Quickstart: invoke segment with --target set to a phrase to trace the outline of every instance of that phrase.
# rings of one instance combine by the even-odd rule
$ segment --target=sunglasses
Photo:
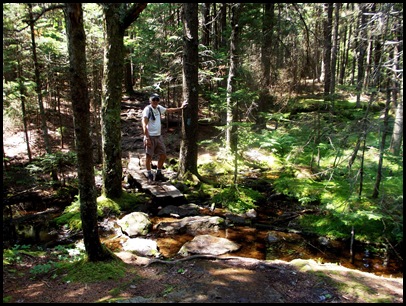
[[[154,99],[151,100],[153,101],[159,101],[159,99],[158,98],[154,98]]]

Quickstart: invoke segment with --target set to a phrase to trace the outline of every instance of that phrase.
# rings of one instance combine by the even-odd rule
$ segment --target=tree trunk
[[[221,3],[219,23],[220,30],[219,37],[220,41],[219,44],[219,48],[225,50],[227,47],[227,39],[226,35],[227,23],[227,7],[229,7],[229,3]],[[219,115],[220,119],[220,124],[224,125],[225,124],[227,123],[227,112],[222,110]],[[227,84],[227,80],[224,76],[221,81],[217,81],[217,87],[224,88],[226,88]],[[222,69],[224,73],[225,76],[226,74],[225,69]]]
[[[339,22],[340,8],[341,4],[339,3],[335,3],[335,18],[333,34],[333,42],[331,58],[331,77],[330,90],[330,94],[335,94],[336,77],[336,73],[337,57],[339,50],[339,41],[338,30]],[[334,112],[334,108],[333,106],[333,110]]]
[[[59,125],[61,137],[61,147],[63,150],[64,146],[64,129],[62,117],[61,108],[61,94],[59,88],[59,84],[57,84],[57,91],[56,95],[57,101],[57,109],[59,120]]]
[[[324,70],[324,93],[325,97],[330,94],[331,76],[331,49],[332,23],[333,3],[325,3],[324,8],[326,16],[323,23],[324,48],[323,56]]]
[[[197,167],[197,163],[198,149],[197,145],[198,127],[198,92],[199,94],[198,80],[198,3],[183,3],[183,10],[182,14],[184,29],[183,76],[183,99],[188,101],[188,107],[183,110],[182,121],[182,138],[180,150],[179,164],[179,176],[185,178],[189,172],[198,176]]]
[[[219,43],[220,48],[224,47],[225,48],[227,44],[227,41],[225,33],[226,33],[227,23],[227,8],[228,4],[226,3],[221,3],[220,14],[220,45]]]
[[[358,30],[358,58],[357,56],[358,69],[356,89],[357,92],[356,107],[359,108],[361,107],[361,99],[360,99],[363,89],[363,83],[365,71],[364,64],[365,55],[366,49],[365,45],[366,37],[366,4],[360,3],[361,10],[360,13],[360,17],[361,21]]]
[[[352,23],[348,24],[347,20],[345,18],[345,24],[342,28],[340,37],[341,36],[342,38],[343,46],[341,54],[340,68],[339,71],[339,81],[338,81],[340,85],[343,85],[344,83],[345,74],[348,63],[348,57],[350,48],[350,44],[349,44],[352,38]],[[347,11],[349,8],[350,4],[347,4]]]
[[[22,119],[23,120],[24,132],[27,148],[27,154],[30,162],[32,161],[32,157],[30,147],[28,133],[28,129],[26,111],[25,105],[26,105],[27,88],[26,87],[23,80],[21,63],[19,58],[17,58],[17,62],[18,78],[21,101]]]
[[[258,113],[255,117],[256,125],[259,129],[266,127],[266,119],[262,113],[266,112],[266,110],[271,102],[269,91],[270,79],[271,59],[272,41],[274,21],[274,3],[264,3],[264,11],[262,27],[262,35],[261,58],[261,71],[262,75],[261,84],[260,83],[261,88],[258,103]]]
[[[230,42],[230,65],[227,83],[227,95],[226,99],[227,103],[227,117],[226,140],[226,147],[227,151],[231,152],[236,153],[237,145],[237,129],[235,123],[237,111],[237,106],[234,100],[233,95],[236,90],[234,87],[236,80],[235,80],[239,62],[238,46],[239,42],[239,18],[241,6],[242,4],[238,3],[234,3],[232,7],[232,11],[231,24],[232,30]]]
[[[388,85],[387,92],[387,96],[384,113],[384,118],[382,130],[382,136],[379,151],[379,159],[378,166],[374,188],[372,196],[372,198],[377,198],[379,194],[379,190],[380,184],[382,177],[383,157],[385,148],[386,138],[388,133],[389,115],[390,102],[391,92],[389,87]]]
[[[95,148],[94,155],[94,160],[96,164],[102,163],[102,159],[101,128],[101,119],[100,115],[101,101],[101,82],[102,67],[101,67],[95,63],[93,63],[91,71],[93,72],[91,77],[92,83],[91,88],[92,86],[92,94],[91,103],[92,107],[91,118],[91,123],[93,139],[93,144]]]
[[[124,77],[125,88],[126,94],[130,97],[134,96],[135,92],[133,87],[134,87],[133,69],[131,59],[132,47],[131,49],[127,47],[125,54],[125,68],[124,66],[125,72],[125,79]]]
[[[352,165],[356,158],[361,145],[361,141],[365,142],[367,136],[368,130],[368,121],[369,111],[372,104],[373,103],[376,96],[376,92],[374,92],[371,96],[370,100],[369,101],[363,118],[361,122],[361,131],[358,138],[352,154],[350,158],[349,159],[348,166],[350,170],[352,166]]]
[[[210,11],[210,7],[211,3],[202,3],[202,33],[201,38],[202,36],[201,42],[203,46],[209,47],[210,39],[210,30],[209,30],[211,26],[210,23],[210,15],[209,17]]]
[[[394,45],[393,56],[392,81],[392,91],[393,101],[396,108],[395,115],[395,119],[391,141],[389,151],[396,156],[400,155],[403,136],[403,69],[400,69],[399,64],[399,54],[403,54],[403,48],[400,42],[403,41],[403,33],[401,29],[404,29],[400,25],[399,19],[394,22],[394,30],[396,33],[396,44]],[[399,93],[399,99],[397,98]]]
[[[394,124],[393,131],[391,139],[390,147],[389,151],[396,156],[400,155],[403,136],[403,76],[400,82],[400,98],[397,104]]]
[[[137,19],[140,13],[144,10],[147,5],[146,3],[140,3],[134,4],[129,8],[125,10],[125,4],[121,3],[102,3],[104,14],[105,43],[104,66],[103,92],[101,118],[102,128],[103,168],[102,174],[103,176],[103,194],[109,198],[119,198],[122,193],[121,128],[121,107],[122,89],[124,58],[124,31],[131,23]]]
[[[96,193],[92,154],[88,153],[92,151],[92,140],[90,136],[90,116],[87,79],[86,70],[86,38],[83,26],[83,13],[81,4],[75,3],[71,4],[67,3],[65,13],[69,55],[70,71],[69,75],[70,79],[70,94],[72,103],[74,119],[75,141],[78,164],[77,168],[78,172],[80,208],[85,247],[89,261],[99,261],[113,259],[113,255],[107,250],[102,247],[98,232]]]
[[[122,186],[121,135],[121,120],[120,118],[121,108],[124,54],[123,53],[124,43],[123,45],[124,32],[119,21],[121,3],[110,3],[104,5],[104,27],[105,31],[104,70],[101,119],[102,129],[103,167],[103,194],[109,198],[119,198],[122,193]]]
[[[7,159],[6,154],[4,148],[4,141],[2,142],[3,158],[3,162],[4,170],[3,170],[5,173],[8,169]],[[2,189],[5,190],[5,189],[6,188]]]
[[[46,121],[46,119],[41,90],[42,90],[42,83],[41,81],[39,65],[37,57],[35,36],[34,21],[32,9],[32,4],[28,2],[29,16],[29,22],[31,34],[32,51],[33,57],[33,61],[35,73],[36,91],[37,94],[40,113],[42,131],[45,145],[46,152],[49,154],[51,153],[51,149]],[[53,179],[55,179],[55,173],[53,173]],[[56,179],[57,181],[57,176]]]

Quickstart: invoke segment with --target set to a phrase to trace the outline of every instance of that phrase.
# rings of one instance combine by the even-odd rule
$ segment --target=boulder
[[[187,256],[191,254],[198,254],[219,255],[238,250],[240,247],[240,245],[232,241],[225,238],[222,238],[209,235],[197,235],[190,241],[184,244],[181,248],[178,253],[183,256]]]
[[[150,231],[152,227],[152,223],[148,217],[147,213],[139,212],[133,212],[126,215],[121,219],[116,222],[120,226],[123,233],[130,237],[140,236],[141,235],[146,235]]]
[[[178,221],[162,222],[159,223],[156,228],[161,231],[163,231],[167,234],[174,234],[187,233],[194,236],[201,234],[215,233],[219,231],[219,229],[225,225],[224,219],[220,217],[216,216],[192,216],[183,218]]]
[[[180,217],[193,216],[199,214],[199,211],[200,207],[198,205],[194,204],[187,204],[179,206],[171,205],[166,206],[163,208],[158,212],[158,216],[169,216]]]
[[[127,241],[123,243],[123,250],[135,253],[136,255],[143,256],[152,256],[159,257],[160,255],[157,244],[157,242],[150,239],[138,238],[131,238],[127,239]]]

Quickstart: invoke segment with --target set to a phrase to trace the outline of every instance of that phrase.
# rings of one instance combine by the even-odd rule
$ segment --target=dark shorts
[[[150,136],[150,138],[151,146],[149,147],[145,146],[146,152],[147,155],[154,156],[154,154],[158,155],[165,154],[166,156],[166,149],[162,135],[160,136]]]

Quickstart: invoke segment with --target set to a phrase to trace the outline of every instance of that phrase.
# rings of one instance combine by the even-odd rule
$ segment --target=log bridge
[[[141,169],[140,165],[142,164],[139,158],[135,157],[131,157],[128,166],[128,171],[131,175],[135,181],[136,185],[142,190],[149,193],[153,196],[154,200],[159,200],[160,203],[162,199],[163,200],[170,200],[168,202],[172,204],[181,204],[186,202],[184,195],[174,186],[169,182],[159,182],[149,183],[147,177],[147,173],[145,169]]]

